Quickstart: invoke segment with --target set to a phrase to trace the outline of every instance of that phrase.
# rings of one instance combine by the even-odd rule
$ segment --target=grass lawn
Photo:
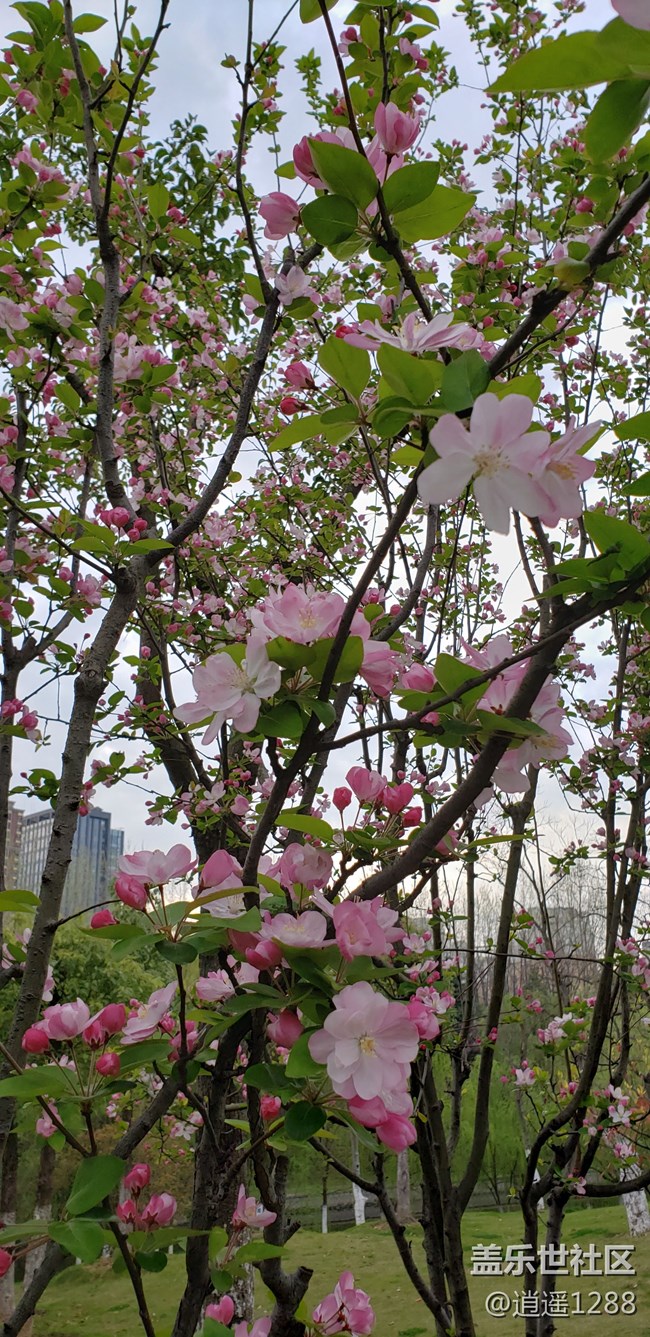
[[[377,1316],[374,1337],[426,1337],[434,1331],[428,1312],[404,1273],[387,1228],[377,1223],[324,1236],[310,1231],[300,1231],[290,1242],[287,1252],[290,1264],[302,1263],[315,1269],[309,1295],[314,1304],[330,1290],[342,1269],[352,1269],[357,1283],[370,1293]],[[127,1280],[112,1273],[108,1265],[75,1266],[56,1278],[43,1299],[34,1328],[34,1337],[136,1337],[141,1330]],[[585,1311],[594,1301],[588,1298],[589,1291],[636,1291],[637,1307],[636,1315],[595,1315],[556,1320],[558,1333],[566,1337],[570,1328],[575,1337],[647,1337],[650,1332],[650,1236],[636,1242],[635,1264],[636,1278],[569,1278],[559,1280],[558,1289],[582,1292]],[[577,1211],[569,1215],[564,1239],[568,1245],[627,1243],[625,1212],[620,1206]],[[158,1337],[168,1337],[184,1277],[183,1259],[180,1255],[172,1257],[165,1272],[144,1278]],[[489,1292],[521,1289],[521,1280],[498,1277],[471,1279],[478,1337],[522,1337],[522,1318],[487,1316],[484,1299]],[[482,1243],[516,1244],[520,1239],[520,1219],[517,1213],[469,1212],[465,1219],[465,1240],[469,1256],[472,1245]],[[423,1261],[416,1227],[412,1231],[418,1263]],[[261,1287],[258,1313],[268,1312]]]

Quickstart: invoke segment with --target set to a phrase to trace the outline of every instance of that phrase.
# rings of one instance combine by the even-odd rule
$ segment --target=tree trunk
[[[353,1183],[352,1188],[355,1226],[357,1226],[365,1224],[365,1208],[366,1200],[364,1192],[357,1184]],[[357,1136],[353,1133],[351,1135],[351,1164],[353,1173],[360,1177],[361,1171],[359,1145]]]
[[[623,1199],[627,1217],[629,1233],[633,1236],[640,1236],[650,1233],[650,1212],[645,1190],[624,1194]],[[638,1165],[623,1167],[620,1174],[621,1181],[633,1179],[642,1173]]]
[[[52,1211],[53,1178],[56,1155],[48,1140],[42,1146],[39,1165],[34,1213],[35,1219],[47,1222],[51,1219]],[[44,1257],[47,1244],[42,1244],[28,1253],[25,1262],[24,1290],[29,1286]],[[21,1329],[20,1337],[32,1337],[33,1315]]]
[[[18,1151],[17,1132],[15,1126],[11,1130],[5,1143],[2,1164],[2,1185],[0,1191],[0,1217],[5,1226],[11,1226],[16,1222],[17,1199]],[[0,1320],[5,1323],[14,1311],[14,1292],[15,1270],[12,1264],[0,1282]]]
[[[396,1214],[400,1224],[406,1224],[411,1218],[411,1187],[408,1148],[398,1154],[397,1161],[396,1184]]]

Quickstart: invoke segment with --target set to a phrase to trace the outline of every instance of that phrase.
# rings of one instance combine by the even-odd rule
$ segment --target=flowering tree
[[[476,1333],[462,1251],[461,1221],[483,1168],[499,1057],[521,1043],[511,1080],[530,1136],[520,1196],[531,1292],[549,1298],[555,1279],[536,1268],[540,1198],[548,1202],[547,1245],[559,1245],[568,1200],[643,1189],[650,1180],[639,1081],[649,961],[644,948],[648,764],[646,443],[649,439],[644,220],[650,193],[650,152],[642,128],[650,85],[650,37],[641,0],[619,0],[605,33],[575,31],[573,0],[549,19],[520,0],[460,0],[457,18],[489,84],[485,135],[472,164],[446,133],[445,105],[459,79],[437,37],[434,4],[360,0],[340,33],[329,0],[300,0],[269,36],[249,1],[243,54],[222,61],[240,96],[232,145],[216,152],[191,116],[156,142],[147,119],[157,52],[176,16],[163,0],[153,36],[143,38],[130,5],[116,19],[113,57],[104,64],[87,39],[106,22],[63,1],[21,0],[6,52],[0,285],[2,558],[1,562],[0,870],[12,792],[49,801],[55,816],[39,897],[11,885],[0,894],[4,914],[34,914],[30,934],[7,934],[1,983],[14,991],[0,1091],[5,1220],[14,1209],[17,1114],[35,1108],[38,1135],[74,1150],[79,1164],[62,1220],[5,1226],[0,1265],[8,1278],[16,1256],[39,1257],[3,1333],[18,1334],[70,1254],[90,1263],[109,1245],[131,1280],[143,1331],[155,1334],[141,1274],[164,1267],[169,1242],[185,1241],[187,1274],[173,1337],[284,1337],[372,1331],[372,1302],[347,1271],[329,1296],[309,1297],[310,1269],[285,1270],[289,1150],[301,1141],[378,1201],[409,1277],[441,1335]],[[99,785],[127,784],[134,775],[157,787],[148,821],[184,825],[189,842],[123,856],[112,902],[95,913],[88,931],[113,943],[114,960],[154,950],[174,977],[139,1004],[56,997],[49,966],[77,819]],[[136,1155],[149,1131],[172,1118],[196,1137],[190,1222],[175,1223],[176,1205]],[[601,934],[594,946],[562,945],[551,893],[587,858],[597,871]],[[297,59],[308,110],[285,163],[280,33],[314,24],[328,54]],[[386,1158],[412,1147],[420,1168],[425,1268],[419,1267],[393,1205]],[[15,774],[14,740],[43,741],[52,679],[66,702],[67,734],[59,767]],[[326,1126],[351,1129],[373,1152],[372,1178],[332,1154]],[[561,801],[585,813],[587,840],[558,844],[544,810]],[[271,1316],[253,1324],[243,1278],[253,1262],[274,1299]],[[246,173],[258,143],[272,145],[278,189],[262,194]],[[481,904],[498,878],[497,930],[483,937]],[[106,1148],[106,1109],[129,1105],[122,1133]],[[548,1307],[525,1321],[526,1337],[552,1332]],[[466,1152],[457,1156],[470,1085],[474,1096]],[[229,1116],[232,1102],[246,1103],[245,1129]],[[535,850],[537,903],[526,867]],[[625,338],[608,337],[611,311]]]

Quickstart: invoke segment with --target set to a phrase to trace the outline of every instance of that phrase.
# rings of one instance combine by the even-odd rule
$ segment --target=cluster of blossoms
[[[140,1206],[140,1194],[150,1184],[151,1173],[149,1165],[145,1163],[137,1163],[126,1175],[123,1180],[124,1190],[129,1196],[119,1203],[115,1211],[122,1224],[132,1229],[147,1230],[170,1225],[177,1211],[177,1203],[173,1196],[167,1193],[152,1194],[145,1206]]]
[[[146,1004],[133,1003],[130,1010],[123,1004],[109,1004],[91,1017],[88,1005],[81,999],[46,1008],[41,1019],[25,1031],[22,1041],[23,1051],[34,1056],[50,1050],[52,1043],[69,1044],[79,1037],[93,1054],[94,1069],[100,1076],[108,1078],[118,1076],[120,1071],[120,1055],[106,1049],[108,1042],[118,1038],[122,1046],[135,1044],[154,1035],[159,1031],[170,1038],[170,1055],[177,1058],[180,1041],[177,1023],[170,1014],[169,1009],[178,986],[175,982],[153,992]],[[195,1028],[189,1021],[185,1040],[191,1048]]]

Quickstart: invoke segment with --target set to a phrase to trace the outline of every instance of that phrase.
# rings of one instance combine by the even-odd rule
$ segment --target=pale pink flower
[[[276,915],[262,930],[262,935],[277,941],[284,946],[300,948],[319,948],[325,945],[327,923],[321,912],[308,910],[295,917],[286,912]]]
[[[242,895],[238,894],[243,886],[241,879],[242,868],[239,862],[225,850],[220,849],[214,852],[203,867],[200,878],[199,888],[194,890],[193,895],[214,916],[228,916],[240,913],[245,909]],[[226,892],[232,889],[233,895],[216,897],[218,893]]]
[[[650,8],[647,0],[612,0],[613,8],[622,19],[630,26],[641,29],[650,30]]]
[[[516,1087],[520,1088],[532,1087],[536,1080],[536,1076],[534,1071],[525,1061],[521,1068],[515,1068]]]
[[[144,885],[163,885],[176,878],[184,878],[195,864],[190,850],[182,844],[176,844],[168,851],[139,851],[132,854],[122,856],[117,860],[120,871]]]
[[[313,1321],[321,1327],[328,1337],[338,1333],[351,1334],[351,1337],[365,1337],[372,1332],[375,1321],[375,1315],[368,1295],[360,1289],[355,1287],[353,1274],[347,1270],[341,1274],[333,1292],[326,1296],[313,1311]]]
[[[344,988],[335,998],[333,1010],[326,1019],[323,1028],[309,1038],[309,1051],[316,1062],[325,1064],[335,1092],[347,1100],[357,1096],[367,1100],[392,1090],[405,1088],[408,1082],[410,1065],[417,1053],[419,1041],[417,1029],[409,1017],[405,1005],[390,1001],[374,990],[367,981],[360,981]]]
[[[26,329],[29,323],[18,305],[9,298],[4,295],[0,297],[0,328],[4,330],[10,340],[13,340],[14,332]]]
[[[387,696],[390,692],[401,663],[400,655],[391,649],[388,643],[382,641],[367,639],[364,646],[362,663],[359,672],[376,696]],[[353,628],[354,635],[357,629]]]
[[[407,1091],[385,1093],[385,1099],[378,1097],[366,1101],[356,1097],[348,1103],[348,1110],[362,1126],[373,1129],[379,1139],[392,1150],[399,1153],[415,1142],[417,1137],[416,1130],[409,1116],[413,1115],[413,1103]]]
[[[247,1197],[245,1188],[242,1183],[239,1189],[236,1207],[232,1217],[232,1223],[238,1230],[246,1227],[257,1229],[265,1228],[273,1223],[277,1218],[277,1214],[264,1208],[253,1196]]]
[[[290,196],[283,192],[275,191],[266,195],[260,200],[259,211],[266,223],[264,234],[268,239],[275,240],[283,238],[293,231],[298,223],[300,214],[299,205]]]
[[[275,287],[278,293],[281,305],[289,306],[295,301],[303,297],[313,297],[313,293],[308,276],[303,269],[294,264],[285,275],[279,271],[275,277]]]
[[[122,1036],[122,1043],[125,1045],[137,1043],[152,1036],[167,1013],[172,1000],[177,990],[177,983],[173,982],[166,986],[153,992],[146,1004],[142,1004],[133,1015],[128,1018]]]
[[[256,626],[262,626],[274,636],[280,636],[299,644],[309,645],[320,639],[335,636],[345,607],[345,601],[339,594],[316,591],[311,587],[306,588],[289,583],[279,595],[270,595],[265,599],[261,609],[253,610],[253,621]]]
[[[426,1000],[416,998],[409,1001],[407,1008],[409,1016],[417,1028],[420,1039],[430,1041],[436,1039],[440,1033],[440,1027],[435,1010]]]
[[[51,1098],[48,1102],[48,1107],[40,1116],[36,1122],[36,1132],[41,1136],[48,1139],[60,1130],[57,1125],[52,1119],[51,1115],[55,1115],[58,1119],[58,1111],[55,1103]]]
[[[509,533],[511,509],[535,516],[549,504],[539,481],[542,455],[549,442],[549,433],[541,431],[528,432],[532,420],[533,404],[527,397],[513,394],[501,400],[493,393],[479,395],[474,405],[468,431],[454,414],[445,414],[430,432],[430,440],[440,458],[423,470],[418,482],[420,500],[430,505],[457,499],[472,480],[474,495],[483,519],[489,529],[505,534]]]
[[[235,991],[234,987],[225,970],[214,971],[208,972],[208,976],[200,976],[197,980],[195,987],[197,997],[204,1002],[218,1002],[233,995]]]
[[[435,684],[435,676],[431,668],[423,664],[415,663],[407,671],[402,673],[400,680],[400,686],[412,690],[426,692],[430,692],[433,688]]]
[[[332,868],[332,858],[328,853],[319,847],[307,844],[303,845],[293,842],[284,852],[280,860],[277,876],[282,886],[291,891],[294,885],[299,884],[312,891],[324,887],[330,879]]]
[[[389,954],[395,941],[403,938],[403,931],[397,923],[398,913],[385,905],[381,897],[377,897],[370,902],[356,901],[349,899],[333,907],[332,914],[337,944],[342,956],[349,961],[358,956],[384,956]]]
[[[539,512],[539,517],[546,526],[555,527],[561,519],[575,519],[583,513],[583,502],[579,487],[595,473],[596,463],[579,453],[601,430],[602,424],[598,422],[576,428],[572,419],[567,432],[549,445],[543,460],[543,470],[539,479],[540,486],[548,501],[547,507]]]
[[[477,338],[476,333],[465,323],[453,323],[453,314],[440,313],[428,322],[424,322],[413,312],[405,317],[398,333],[391,333],[376,321],[367,320],[360,323],[357,330],[348,332],[343,336],[346,342],[358,347],[375,350],[384,343],[414,354],[418,354],[444,347],[457,347],[468,348],[475,345]]]
[[[225,650],[212,656],[194,670],[192,679],[197,698],[195,702],[187,703],[177,708],[174,714],[186,724],[200,724],[212,719],[202,739],[203,745],[212,742],[228,718],[241,733],[249,732],[256,726],[262,701],[273,697],[281,686],[281,671],[279,666],[269,660],[263,640],[258,633],[252,633],[246,644],[246,654],[240,664]]]
[[[79,998],[74,1002],[59,1004],[46,1008],[40,1025],[50,1039],[57,1041],[65,1041],[75,1038],[85,1029],[90,1019],[90,1011],[86,1003]]]
[[[401,111],[392,101],[386,104],[380,102],[375,110],[374,125],[381,145],[387,154],[393,155],[400,154],[413,145],[418,136],[420,129],[420,120]]]
[[[385,778],[378,773],[361,766],[355,766],[350,769],[345,777],[357,800],[361,803],[374,803],[382,794],[386,785]]]

